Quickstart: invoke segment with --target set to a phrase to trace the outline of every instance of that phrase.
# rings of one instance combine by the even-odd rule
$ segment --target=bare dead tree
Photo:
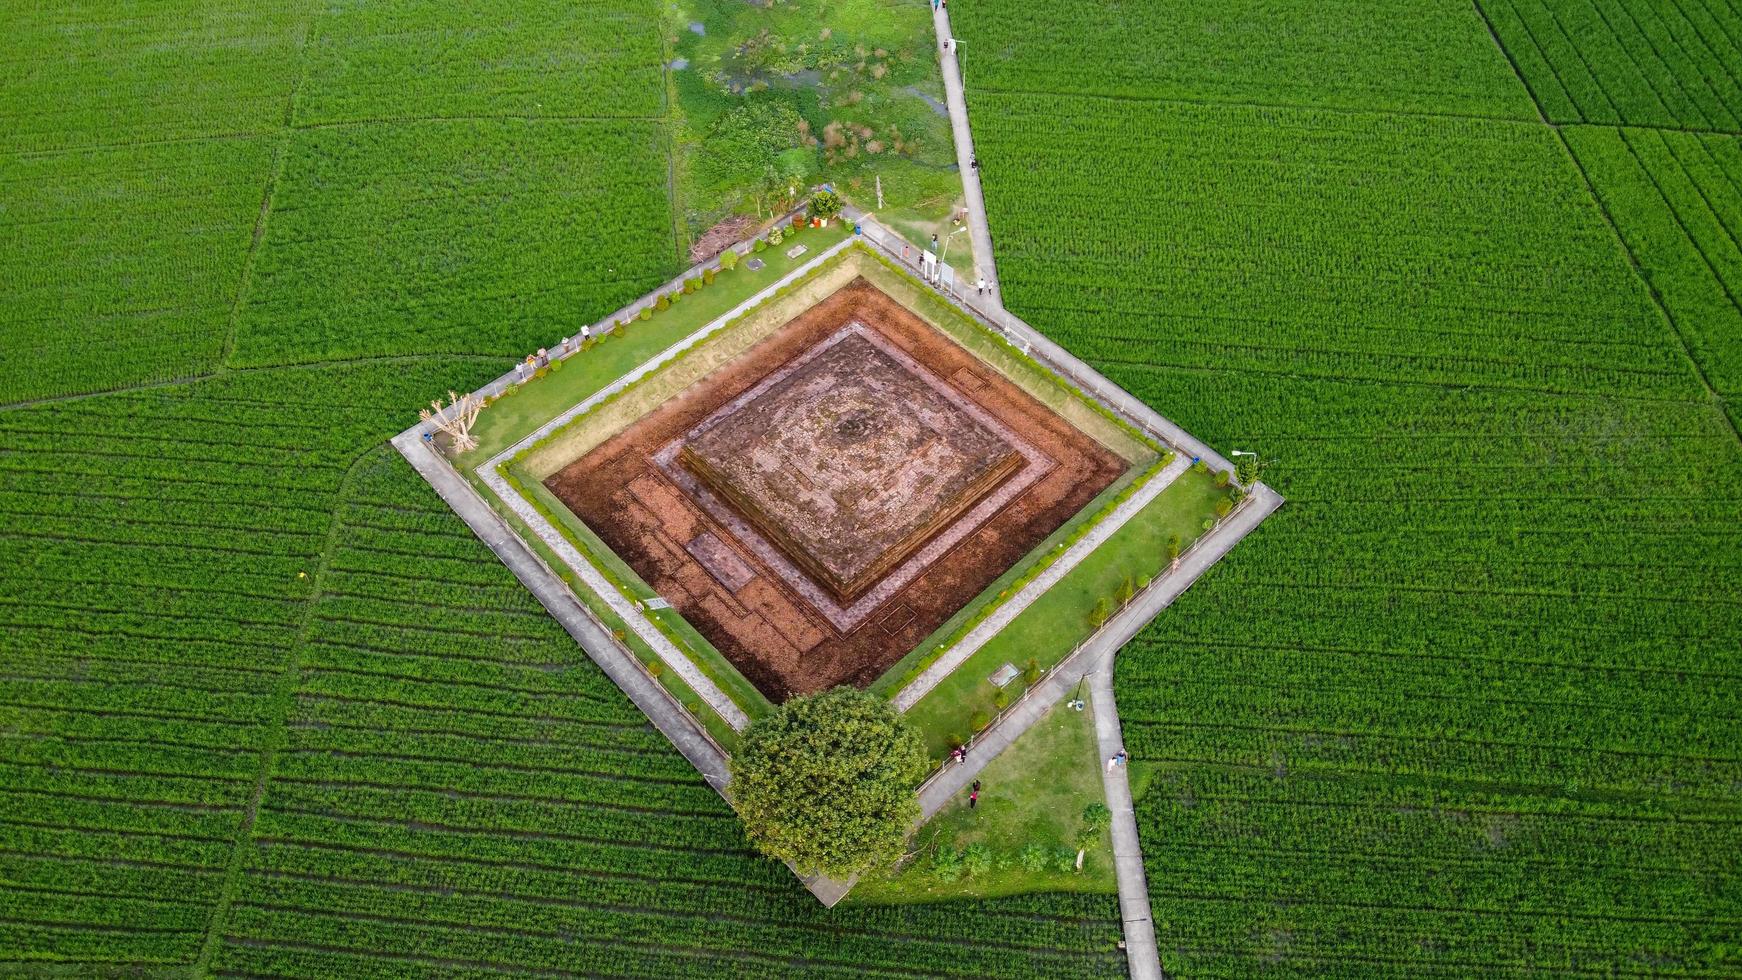
[[[470,436],[470,431],[483,405],[483,401],[474,392],[461,396],[450,390],[449,394],[450,404],[445,407],[439,398],[432,401],[430,409],[420,410],[420,418],[446,433],[453,439],[456,450],[463,452],[476,448],[478,442]]]

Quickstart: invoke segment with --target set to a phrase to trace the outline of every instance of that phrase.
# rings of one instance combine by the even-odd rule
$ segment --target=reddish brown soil
[[[984,365],[865,280],[856,280],[547,480],[546,485],[774,702],[844,684],[867,685],[1113,481],[1126,468],[1123,461]],[[1055,460],[1055,467],[851,630],[843,634],[663,474],[650,456],[734,398],[853,319],[869,326]]]

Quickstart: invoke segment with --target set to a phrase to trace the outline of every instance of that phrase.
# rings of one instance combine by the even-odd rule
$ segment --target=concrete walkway
[[[951,765],[920,789],[920,802],[926,820],[971,782],[984,766],[1022,735],[1085,676],[1105,665],[1109,671],[1114,655],[1284,501],[1277,493],[1260,484],[1250,499],[1182,556],[1178,567],[1157,577],[1151,586],[1113,616],[1084,647],[1048,674],[1023,701],[1003,714],[993,725],[974,739],[966,762]]]
[[[1189,461],[1177,456],[1136,493],[1122,503],[1014,596],[1008,599],[904,688],[892,699],[898,710],[907,711],[1016,618],[1159,495],[1190,467]]]
[[[969,123],[960,63],[960,54],[950,42],[952,34],[947,10],[934,9],[934,24],[940,51],[940,59],[948,109],[963,186],[974,253],[976,274],[985,277],[996,301],[1000,289],[993,254],[992,241],[987,223],[982,189],[977,168],[973,165],[975,155]]]
[[[1153,924],[1146,879],[1126,765],[1106,766],[1106,762],[1124,747],[1112,683],[1113,655],[1109,650],[1098,659],[1088,676],[1106,800],[1113,819],[1110,826],[1129,976],[1137,980],[1159,980],[1163,977]]]
[[[723,798],[731,779],[726,757],[695,720],[597,623],[560,578],[522,540],[464,479],[422,439],[423,424],[401,432],[391,443],[543,605],[590,657]],[[845,896],[853,884],[817,875],[801,875],[792,870],[822,904],[831,908]]]
[[[516,576],[587,653],[718,792],[730,782],[726,758],[695,722],[587,612],[560,578],[506,524],[481,496],[423,441],[418,426],[393,438],[392,444]]]
[[[506,481],[498,469],[502,464],[651,373],[658,371],[720,330],[736,318],[776,295],[779,291],[856,243],[851,235],[817,255],[580,402],[563,411],[477,468],[476,473],[488,488],[622,619],[636,635],[656,652],[664,663],[735,731],[746,730],[750,717],[646,616],[640,606],[613,586],[575,546]]]

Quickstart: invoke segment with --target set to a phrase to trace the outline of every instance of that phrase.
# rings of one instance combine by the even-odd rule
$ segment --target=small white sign
[[[644,601],[643,605],[645,609],[651,611],[671,608],[669,602],[660,597],[654,597]]]

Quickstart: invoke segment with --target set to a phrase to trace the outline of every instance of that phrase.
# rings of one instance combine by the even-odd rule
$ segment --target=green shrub
[[[976,733],[982,731],[990,725],[991,721],[990,715],[982,708],[973,712],[970,718],[970,727]]]
[[[1236,475],[1239,483],[1249,486],[1255,482],[1259,475],[1260,468],[1258,459],[1254,457],[1242,457],[1236,464]]]
[[[1038,874],[1046,871],[1052,860],[1051,849],[1039,843],[1029,843],[1020,850],[1018,857],[1019,865],[1026,871],[1033,874]]]
[[[1215,512],[1218,518],[1226,517],[1231,511],[1234,505],[1232,499],[1225,497],[1218,500],[1215,505]]]
[[[1226,488],[1229,484],[1233,475],[1230,470],[1222,470],[1217,472],[1215,479],[1215,485],[1219,488]]]
[[[736,267],[739,261],[739,253],[733,248],[729,248],[720,255],[720,263],[722,271],[731,271]]]
[[[1202,522],[1201,529],[1206,532],[1213,530],[1216,524],[1216,520],[1213,518],[1207,518]]]
[[[1084,807],[1084,831],[1098,839],[1113,823],[1113,813],[1103,802],[1095,801]]]
[[[1115,608],[1113,602],[1109,597],[1102,596],[1088,614],[1088,621],[1092,628],[1098,629],[1106,623],[1111,617]]]
[[[619,324],[616,325],[609,331],[608,336],[613,337],[620,337],[623,332],[623,325]]]
[[[971,877],[983,877],[992,870],[993,862],[993,855],[990,849],[986,844],[977,842],[968,846],[962,853],[962,863],[967,874]]]
[[[767,246],[767,242],[760,238],[754,241],[752,248],[752,252],[761,252],[765,250]]]
[[[1056,872],[1068,874],[1075,871],[1076,852],[1073,848],[1059,846],[1052,849],[1053,865]]]
[[[1043,674],[1037,658],[1031,658],[1025,664],[1023,672],[1023,677],[1025,684],[1031,686],[1038,682]]]
[[[1117,601],[1122,605],[1129,603],[1134,597],[1136,593],[1136,588],[1135,583],[1131,576],[1127,575],[1122,581],[1119,586],[1116,593]]]
[[[810,216],[826,219],[832,218],[840,213],[843,208],[843,203],[838,194],[829,190],[821,190],[812,196],[808,208]]]
[[[1173,535],[1169,537],[1168,546],[1168,557],[1170,561],[1177,558],[1181,551],[1181,538],[1177,535]]]
[[[931,871],[933,877],[944,882],[953,882],[960,879],[964,870],[962,852],[949,845],[940,845],[933,854]]]
[[[783,243],[785,236],[785,230],[777,225],[768,232],[768,243],[772,246],[778,246]]]
[[[666,668],[663,662],[656,658],[645,665],[649,674],[656,679],[660,678],[664,673]]]
[[[1149,588],[1152,581],[1149,576],[1140,576],[1137,581],[1137,590],[1141,592]]]
[[[1010,695],[1008,687],[995,688],[993,696],[993,702],[995,707],[1001,711],[1009,706],[1010,699]]]
[[[703,285],[712,285],[717,275],[715,270],[712,267],[703,269],[702,279]]]
[[[1193,472],[1201,474],[1208,473],[1209,469],[1208,464],[1200,458],[1192,464],[1191,468]]]
[[[670,308],[671,302],[669,298],[664,294],[660,294],[656,299],[653,306],[654,309],[663,312]]]

